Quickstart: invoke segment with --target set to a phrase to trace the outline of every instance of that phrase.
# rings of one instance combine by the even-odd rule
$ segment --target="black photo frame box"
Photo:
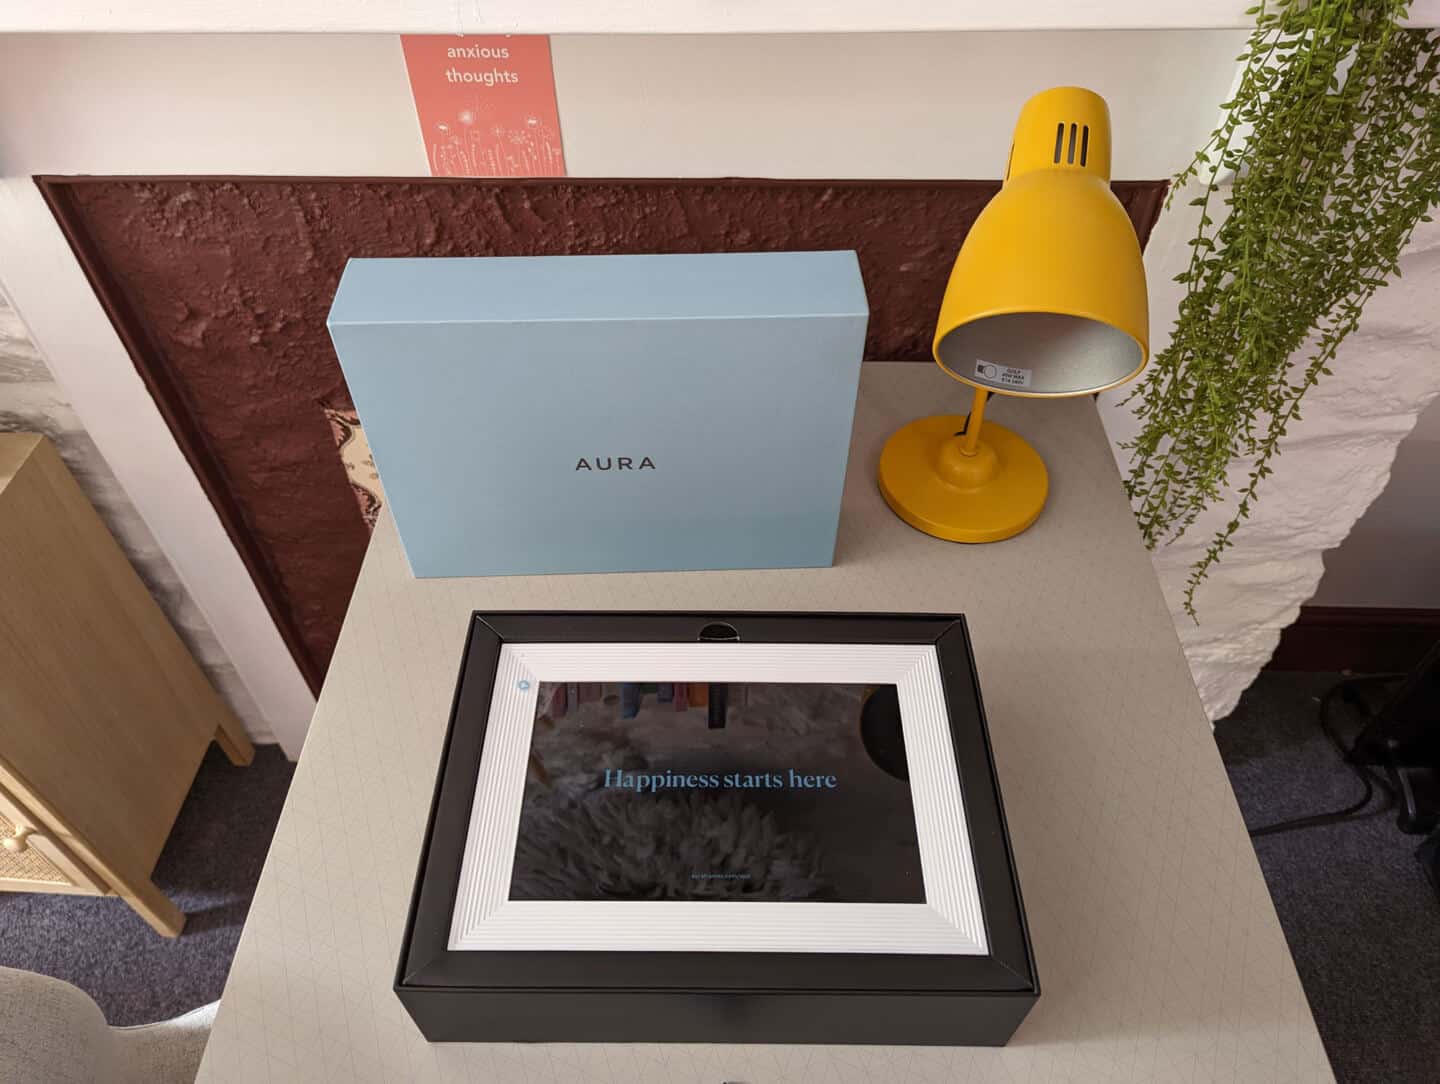
[[[1004,1045],[1038,998],[1039,988],[964,618],[954,615],[692,613],[508,613],[472,615],[393,989],[428,1040],[446,1042],[697,1042],[859,1044]],[[549,949],[535,946],[451,949],[452,926],[502,650],[507,645],[692,645],[711,642],[780,645],[910,645],[934,649],[983,930],[984,949],[966,954],[876,951],[745,951]]]

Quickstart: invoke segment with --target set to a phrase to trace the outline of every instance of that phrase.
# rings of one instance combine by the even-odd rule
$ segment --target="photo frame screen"
[[[541,681],[537,693],[509,897],[513,901],[661,900],[880,903],[925,903],[925,893],[897,690],[894,684],[621,681],[579,682]]]

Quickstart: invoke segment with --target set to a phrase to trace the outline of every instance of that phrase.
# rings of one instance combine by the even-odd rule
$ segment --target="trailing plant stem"
[[[1185,606],[1193,618],[1195,593],[1249,514],[1306,393],[1327,374],[1373,292],[1397,271],[1399,252],[1440,194],[1440,36],[1402,27],[1409,0],[1276,0],[1253,10],[1258,22],[1242,56],[1243,70],[1222,122],[1171,187],[1167,205],[1205,170],[1190,258],[1177,280],[1187,286],[1169,345],[1155,357],[1149,373],[1128,398],[1141,422],[1126,483],[1144,539],[1152,547],[1181,537],[1205,511],[1230,495],[1236,512],[1213,536],[1187,582]],[[1237,458],[1251,461],[1248,479],[1237,487],[1228,475]],[[1292,375],[1292,356],[1314,339],[1301,371]],[[1229,170],[1236,179],[1226,187],[1218,181]],[[1224,215],[1212,208],[1223,197]]]

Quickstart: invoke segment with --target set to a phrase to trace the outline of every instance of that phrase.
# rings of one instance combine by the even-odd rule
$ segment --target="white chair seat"
[[[0,1082],[24,1082],[28,1084],[193,1084],[219,1002],[203,1006],[172,1020],[136,1027],[110,1027],[94,999],[67,982],[21,970],[0,967]]]

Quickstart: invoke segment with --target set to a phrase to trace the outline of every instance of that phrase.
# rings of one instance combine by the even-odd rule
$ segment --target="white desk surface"
[[[388,514],[375,533],[237,952],[199,1079],[203,1082],[655,1082],[922,1082],[1321,1081],[1333,1077],[1154,576],[1133,524],[1093,401],[993,401],[993,418],[1018,428],[1041,450],[1052,476],[1049,505],[1033,529],[1005,543],[971,547],[932,540],[903,524],[884,506],[873,481],[882,441],[900,424],[928,412],[962,412],[969,396],[931,365],[865,365],[834,569],[433,580],[412,579]],[[426,1044],[390,989],[469,614],[486,608],[945,611],[968,617],[1042,988],[1041,999],[1007,1048]]]

